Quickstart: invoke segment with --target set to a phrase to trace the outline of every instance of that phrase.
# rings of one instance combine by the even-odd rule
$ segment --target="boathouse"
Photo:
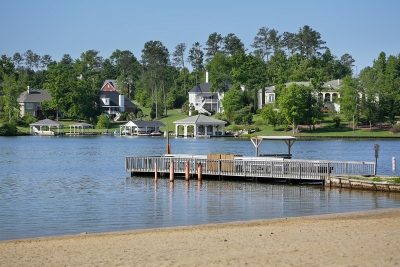
[[[150,135],[161,134],[160,131],[160,127],[166,126],[161,122],[159,121],[130,121],[125,124],[120,126],[120,135]]]
[[[69,130],[69,135],[84,135],[93,134],[92,129],[93,131],[94,126],[92,124],[84,123],[76,123],[69,125],[70,131]]]
[[[30,124],[30,131],[31,135],[55,135],[60,134],[60,128],[62,128],[62,124],[56,121],[54,121],[49,119],[46,119]]]
[[[195,137],[216,136],[220,136],[226,134],[224,129],[227,122],[210,117],[203,115],[199,114],[199,115],[189,117],[184,119],[178,120],[174,122],[175,126],[175,136],[179,136],[179,129],[183,127],[183,136],[186,137],[188,136],[190,131],[192,133],[191,136]]]

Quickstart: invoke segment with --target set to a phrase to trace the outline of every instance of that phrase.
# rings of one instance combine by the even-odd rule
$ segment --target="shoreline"
[[[357,212],[330,214],[262,220],[150,229],[115,232],[95,233],[0,241],[0,266],[99,265],[131,265],[142,266],[167,265],[224,266],[229,264],[240,265],[329,265],[378,265],[382,266],[400,264],[400,256],[398,252],[400,248],[400,208],[391,208]]]

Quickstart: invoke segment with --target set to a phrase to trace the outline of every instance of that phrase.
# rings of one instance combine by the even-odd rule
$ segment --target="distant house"
[[[108,114],[112,118],[117,121],[122,112],[136,112],[136,107],[129,99],[129,98],[124,95],[117,90],[116,80],[106,80],[101,88],[100,93],[100,107],[104,113]]]
[[[20,115],[22,116],[29,115],[27,114],[32,115],[36,117],[38,117],[42,116],[42,102],[51,100],[51,96],[49,92],[47,90],[43,89],[35,89],[31,88],[28,86],[27,90],[20,94],[20,95],[17,100],[19,104],[20,108]]]
[[[340,104],[337,102],[340,97],[340,92],[339,92],[342,82],[339,78],[336,80],[332,80],[324,83],[320,92],[315,96],[320,100],[324,102],[324,106],[333,110],[340,112]],[[267,87],[263,89],[259,89],[257,94],[258,102],[258,108],[260,109],[267,104],[276,102],[276,95],[275,91],[277,86],[273,86]],[[309,82],[289,82],[284,85],[287,87],[292,84],[302,85],[305,86],[309,86],[312,84]]]
[[[206,82],[195,86],[189,91],[189,105],[193,106],[198,113],[210,115],[215,112],[219,113],[223,113],[223,108],[222,101],[224,94],[222,90],[221,91],[211,92],[210,89],[211,85],[208,81],[208,73],[206,73]]]

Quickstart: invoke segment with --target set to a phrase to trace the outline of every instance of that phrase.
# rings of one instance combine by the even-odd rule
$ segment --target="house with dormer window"
[[[137,108],[129,99],[129,98],[121,93],[118,89],[117,85],[116,80],[106,80],[101,88],[100,93],[100,107],[103,112],[109,115],[111,119],[118,120],[122,112],[135,112]]]

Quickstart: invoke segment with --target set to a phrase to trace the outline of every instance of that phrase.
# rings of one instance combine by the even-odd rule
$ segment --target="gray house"
[[[28,85],[28,89],[25,92],[21,93],[17,100],[20,106],[20,115],[23,116],[30,114],[36,117],[42,115],[42,102],[51,100],[51,96],[49,92],[47,90],[43,89],[31,89]]]

